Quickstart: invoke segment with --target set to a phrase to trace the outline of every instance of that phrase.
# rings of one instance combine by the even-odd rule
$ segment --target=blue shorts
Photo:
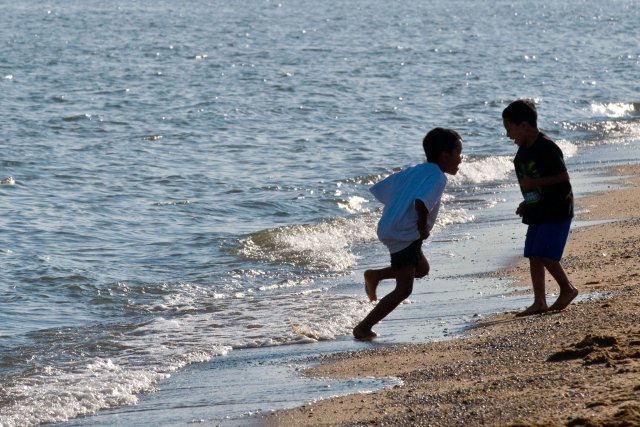
[[[538,256],[552,259],[556,261],[560,261],[568,238],[571,222],[571,218],[563,221],[546,223],[535,225],[529,225],[525,241],[524,256],[529,257]]]
[[[420,262],[423,256],[421,248],[423,242],[421,239],[413,242],[406,248],[398,252],[391,254],[391,266],[393,270],[398,270],[404,267],[412,265],[417,266]]]

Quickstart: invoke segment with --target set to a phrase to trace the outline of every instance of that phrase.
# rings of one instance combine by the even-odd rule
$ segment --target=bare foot
[[[379,281],[375,275],[374,270],[366,270],[364,273],[365,291],[370,301],[376,301],[377,299],[376,291]]]
[[[546,312],[549,310],[546,304],[541,304],[535,303],[523,311],[515,314],[516,317],[521,317],[539,314]]]
[[[577,289],[573,288],[570,291],[566,292],[561,291],[559,297],[549,309],[551,311],[559,311],[565,308],[576,298],[579,293]]]
[[[378,336],[378,334],[370,329],[363,328],[359,323],[353,330],[353,334],[356,339],[359,340],[366,341],[370,341],[374,338]]]

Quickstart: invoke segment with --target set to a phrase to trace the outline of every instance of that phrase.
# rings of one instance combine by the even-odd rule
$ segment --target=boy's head
[[[539,132],[537,126],[537,113],[535,105],[532,101],[522,99],[511,102],[502,112],[503,124],[507,132],[507,136],[511,139],[520,147],[527,147],[534,143],[537,138]]]
[[[502,118],[514,124],[520,124],[524,122],[528,123],[533,127],[537,127],[537,111],[535,105],[532,101],[524,99],[521,99],[514,101],[503,110]]]
[[[426,134],[423,140],[423,146],[428,162],[438,164],[442,171],[451,175],[455,175],[462,160],[461,152],[462,150],[462,140],[459,134],[455,131],[451,129],[441,128],[434,128]]]

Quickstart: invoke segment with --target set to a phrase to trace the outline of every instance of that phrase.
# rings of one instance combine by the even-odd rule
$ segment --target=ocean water
[[[474,318],[526,306],[530,297],[512,296],[508,281],[482,275],[504,266],[520,255],[524,228],[513,213],[519,199],[511,163],[516,147],[505,136],[500,113],[511,100],[524,96],[537,102],[541,127],[563,148],[577,197],[608,186],[603,167],[640,161],[640,53],[637,37],[640,4],[633,0],[553,2],[497,1],[264,1],[44,1],[0,2],[0,425],[6,427],[61,423],[68,425],[184,425],[188,423],[251,424],[251,415],[336,394],[357,392],[394,384],[394,379],[327,382],[302,378],[297,370],[310,355],[441,339],[457,334]],[[424,161],[420,139],[434,126],[452,127],[463,135],[465,160],[457,177],[450,179],[437,225],[425,249],[433,269],[429,278],[418,282],[413,296],[377,328],[382,337],[371,345],[351,340],[350,330],[372,307],[362,291],[362,271],[387,264],[389,256],[374,234],[381,208],[367,191],[374,182],[403,167]]]

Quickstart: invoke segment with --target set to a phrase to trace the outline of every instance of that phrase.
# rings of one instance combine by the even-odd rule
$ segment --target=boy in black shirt
[[[524,316],[542,313],[550,310],[557,311],[566,308],[578,294],[578,290],[570,282],[560,262],[568,236],[573,213],[573,195],[569,177],[560,148],[537,128],[537,112],[534,104],[527,100],[518,100],[511,103],[502,113],[503,123],[509,137],[519,147],[514,162],[516,172],[524,200],[518,207],[516,212],[528,226],[524,254],[530,260],[530,270],[534,294],[534,303],[516,316]],[[546,303],[545,284],[545,268],[560,286],[560,295],[549,308]]]

